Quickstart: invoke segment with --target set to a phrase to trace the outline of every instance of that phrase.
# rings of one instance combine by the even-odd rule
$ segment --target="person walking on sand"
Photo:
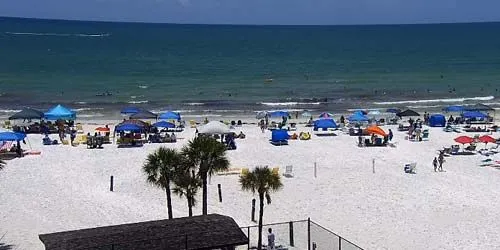
[[[275,236],[273,232],[272,234],[272,230],[270,227],[268,230],[268,250],[274,250],[275,248]]]
[[[435,157],[433,161],[434,171],[437,172],[438,162],[437,157]]]
[[[442,172],[443,170],[442,166],[444,161],[444,154],[441,152],[438,159],[439,163],[439,166],[438,171]]]
[[[392,141],[393,135],[393,133],[391,129],[389,129],[388,137],[389,141]]]

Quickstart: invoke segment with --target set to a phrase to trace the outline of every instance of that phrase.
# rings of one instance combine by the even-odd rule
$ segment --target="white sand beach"
[[[443,172],[433,172],[432,161],[438,150],[456,143],[452,139],[461,134],[444,132],[441,128],[430,128],[430,141],[412,142],[404,140],[404,133],[396,131],[395,127],[383,126],[385,130],[393,128],[396,147],[357,148],[357,138],[339,132],[335,137],[312,137],[310,141],[290,140],[289,146],[274,146],[269,143],[271,132],[262,133],[256,125],[245,125],[234,132],[244,131],[247,139],[236,139],[238,149],[226,152],[233,168],[252,168],[258,165],[279,166],[282,173],[287,165],[293,165],[294,178],[283,178],[284,189],[271,195],[274,201],[265,207],[264,224],[309,218],[365,249],[500,249],[500,239],[497,235],[500,223],[496,216],[500,203],[500,172],[497,168],[479,166],[486,156],[447,156]],[[165,192],[148,184],[141,168],[147,155],[159,147],[180,148],[195,136],[194,129],[188,128],[178,135],[179,141],[173,144],[146,144],[141,148],[119,148],[114,144],[104,145],[104,149],[88,149],[83,145],[75,147],[63,145],[42,146],[42,135],[28,135],[32,150],[41,151],[41,155],[33,155],[11,160],[0,173],[0,234],[3,243],[13,245],[15,249],[37,250],[45,248],[37,235],[44,233],[167,218]],[[254,225],[250,218],[252,194],[241,191],[237,175],[213,176],[209,188],[209,212],[232,216],[240,226]],[[173,197],[174,217],[187,216],[187,205],[185,199]],[[416,175],[403,172],[404,163],[417,162]],[[223,202],[218,203],[217,184],[222,184]],[[109,179],[112,174],[115,181],[114,192],[109,192]],[[194,214],[201,214],[201,191],[198,204]],[[85,125],[85,131],[91,132],[96,125]],[[489,157],[494,161],[500,159],[500,153]],[[299,125],[298,132],[312,130]],[[315,161],[317,165],[317,178],[313,177]],[[372,169],[372,159],[375,159],[375,174]],[[500,133],[493,133],[493,137],[498,138]],[[471,135],[485,133],[461,133]]]

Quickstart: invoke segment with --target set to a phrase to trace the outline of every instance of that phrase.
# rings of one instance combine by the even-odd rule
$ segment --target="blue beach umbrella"
[[[443,111],[448,112],[462,112],[466,109],[463,106],[455,105],[451,106],[450,106],[443,108]]]
[[[1,132],[0,135],[0,141],[20,141],[25,139],[26,138],[26,134],[15,132]]]
[[[158,117],[159,119],[170,120],[179,120],[181,119],[181,115],[178,113],[172,111],[168,111],[168,112],[163,113]]]
[[[319,119],[321,120],[317,120],[314,122],[314,126],[313,130],[316,131],[319,129],[321,129],[325,130],[329,128],[337,128],[337,125],[333,119]]]
[[[141,132],[142,130],[143,129],[139,126],[135,124],[127,123],[120,125],[115,128],[115,131],[118,132],[126,131],[135,132]]]
[[[288,117],[289,115],[290,114],[286,111],[274,111],[268,114],[272,117]]]
[[[123,108],[120,113],[124,115],[129,115],[138,113],[141,109],[137,107],[125,107],[127,108]]]
[[[161,128],[175,128],[175,124],[165,121],[159,121],[161,122],[157,122],[153,124],[154,127]]]

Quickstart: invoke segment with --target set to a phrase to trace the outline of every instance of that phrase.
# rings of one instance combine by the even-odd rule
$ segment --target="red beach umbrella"
[[[456,138],[455,137],[454,141],[461,144],[469,144],[475,141],[474,140],[474,139],[468,136],[460,136]]]
[[[95,131],[104,132],[108,132],[111,130],[109,128],[103,127],[99,127],[95,129]]]
[[[484,135],[480,137],[479,136],[479,141],[486,144],[489,143],[495,143],[496,141],[497,140],[492,137],[488,135]]]

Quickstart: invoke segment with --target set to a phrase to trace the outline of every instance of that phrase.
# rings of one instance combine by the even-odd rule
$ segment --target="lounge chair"
[[[416,172],[416,167],[417,163],[413,162],[415,163],[405,164],[404,168],[404,172],[407,173],[415,174]]]
[[[460,147],[457,145],[453,145],[451,146],[451,150],[450,154],[453,155],[457,155],[459,152]]]
[[[429,129],[428,131],[427,129],[423,131],[421,139],[423,141],[428,141],[429,139]]]
[[[286,166],[284,174],[283,172],[283,176],[284,176],[288,178],[290,178],[294,177],[293,172],[293,167],[292,165],[287,165],[289,166]]]

